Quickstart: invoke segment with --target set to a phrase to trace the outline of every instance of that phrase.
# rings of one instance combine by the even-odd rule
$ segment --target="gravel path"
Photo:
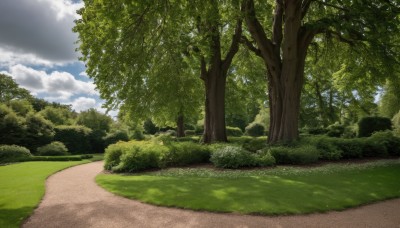
[[[22,227],[55,227],[59,228],[102,227],[106,228],[117,227],[204,227],[323,227],[400,227],[400,199],[390,200],[340,212],[331,212],[323,214],[292,216],[281,216],[275,217],[209,213],[170,208],[158,207],[123,198],[110,193],[97,186],[94,180],[96,175],[103,170],[103,162],[96,162],[73,167],[52,175],[46,182],[46,193],[43,200],[33,214]]]

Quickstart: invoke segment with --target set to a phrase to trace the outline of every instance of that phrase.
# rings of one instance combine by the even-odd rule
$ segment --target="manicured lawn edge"
[[[337,169],[344,164],[332,164],[327,166],[307,168],[289,167],[279,167],[275,169],[265,170],[266,174],[257,177],[252,175],[258,172],[257,170],[239,171],[245,173],[250,172],[249,176],[242,177],[238,176],[228,177],[209,177],[207,173],[200,172],[196,178],[196,171],[188,169],[186,174],[180,169],[173,169],[176,173],[168,173],[172,171],[163,171],[126,175],[101,174],[96,177],[97,184],[108,191],[120,196],[159,206],[188,209],[196,211],[204,211],[260,215],[287,215],[320,213],[332,211],[340,211],[381,201],[400,197],[400,183],[396,182],[397,177],[400,173],[400,163],[398,159],[394,161],[383,161],[386,165],[380,161],[346,166],[342,171]],[[260,202],[259,208],[248,202],[238,202],[242,199],[248,199],[253,195],[257,196],[249,201],[256,204]],[[265,185],[271,189],[265,190],[261,184],[269,180],[273,184]],[[262,195],[260,191],[270,194],[271,199]],[[230,175],[236,171],[226,171],[224,175]],[[244,193],[240,192],[239,186],[244,187]],[[280,196],[290,198],[279,200]],[[288,169],[288,173],[284,174],[284,169]],[[296,184],[288,189],[291,183]],[[214,186],[208,189],[203,186]],[[317,173],[323,172],[322,177]],[[250,185],[254,188],[245,188]],[[323,194],[319,199],[318,194]],[[335,181],[329,181],[333,177]]]
[[[46,192],[46,182],[48,178],[54,174],[69,168],[79,165],[90,163],[90,160],[84,160],[80,161],[70,161],[66,162],[56,161],[36,161],[17,163],[1,166],[0,168],[16,166],[21,166],[23,168],[27,166],[29,167],[33,164],[41,163],[40,165],[47,163],[59,163],[61,164],[66,163],[70,163],[70,164],[59,169],[53,168],[57,170],[51,170],[50,173],[46,173],[44,179],[42,179],[42,174],[40,173],[35,175],[33,182],[29,184],[30,178],[27,179],[23,177],[15,177],[15,179],[24,179],[19,183],[11,183],[18,188],[15,194],[19,194],[22,196],[16,200],[11,202],[7,202],[7,196],[10,192],[9,188],[7,193],[7,188],[6,183],[0,183],[0,189],[5,190],[4,195],[0,199],[0,207],[1,205],[0,211],[4,210],[15,211],[10,214],[9,220],[8,221],[4,214],[0,219],[0,227],[2,223],[5,227],[19,227],[25,223],[33,213],[36,208],[40,205]],[[21,205],[15,208],[13,207],[10,208],[6,206],[11,204]],[[38,178],[42,183],[36,183]],[[20,186],[32,184],[26,187],[22,187]],[[18,221],[14,221],[16,216],[17,216]],[[27,180],[28,183],[24,183],[23,180]],[[29,196],[25,196],[28,194],[34,194]],[[31,186],[34,189],[30,189]]]

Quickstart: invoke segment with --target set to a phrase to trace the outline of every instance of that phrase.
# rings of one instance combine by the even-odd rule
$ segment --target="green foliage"
[[[365,117],[360,120],[358,124],[359,128],[358,136],[361,137],[367,137],[371,136],[374,132],[378,131],[391,130],[392,128],[392,124],[390,119],[385,117]]]
[[[210,157],[210,150],[205,146],[201,145],[197,143],[189,142],[176,142],[168,145],[168,151],[161,155],[161,167],[178,166],[183,166],[192,164],[205,163],[209,161]]]
[[[251,136],[256,137],[261,136],[265,135],[264,134],[265,129],[264,126],[258,123],[252,123],[248,125],[245,130],[245,134]]]
[[[32,161],[82,161],[83,158],[79,156],[73,156],[55,155],[57,156],[52,155],[50,156],[35,156],[27,158],[22,159],[19,161],[25,161],[23,162]]]
[[[342,156],[343,151],[339,149],[336,143],[335,142],[336,139],[331,138],[327,137],[319,137],[312,140],[312,144],[315,145],[318,150],[319,150],[320,154],[319,158],[323,160],[338,160],[343,157]]]
[[[341,125],[342,124],[335,123],[335,124],[328,126],[327,129],[328,130],[326,134],[331,137],[341,137],[343,134],[345,130],[345,126]]]
[[[271,154],[272,153],[269,152],[265,153],[261,153],[257,155],[255,155],[255,158],[257,166],[261,167],[265,167],[274,166],[276,164],[276,160],[275,159]]]
[[[19,86],[14,80],[12,77],[4,74],[0,74],[0,102],[6,102],[10,101],[14,99],[31,99],[32,97],[28,90],[19,87]]]
[[[54,129],[52,123],[41,116],[36,114],[29,113],[26,118],[26,131],[23,137],[21,145],[22,145],[28,148],[32,151],[36,151],[36,148],[45,145],[49,143],[53,140],[54,133]]]
[[[366,147],[367,146],[371,146],[372,143],[373,147],[377,147],[377,149],[374,154],[370,153],[372,152],[370,148],[367,148],[366,155],[367,156],[375,156],[384,157],[388,155],[396,156],[400,156],[400,137],[396,137],[391,131],[383,131],[379,132],[375,132],[372,136],[368,138]],[[382,148],[384,147],[385,149]]]
[[[89,110],[81,112],[78,116],[76,122],[77,124],[85,126],[93,130],[93,131],[108,132],[110,129],[112,121],[110,117],[97,111],[97,110],[93,108],[89,109]]]
[[[386,117],[391,118],[400,110],[400,96],[399,98],[400,90],[400,80],[394,78],[387,81],[385,86],[383,96],[382,94],[381,99],[379,102],[379,112],[382,116]],[[393,74],[399,75],[399,73],[395,73]]]
[[[28,158],[32,156],[30,152],[27,148],[15,145],[0,145],[0,163],[15,162],[20,160],[21,159]]]
[[[10,106],[13,111],[14,109],[14,112],[21,116],[25,116],[24,117],[29,113],[34,111],[33,107],[29,101],[27,100],[11,100],[9,103]]]
[[[151,119],[147,119],[144,123],[143,126],[145,133],[148,134],[154,135],[159,130],[156,126],[152,121]]]
[[[232,168],[234,169],[242,167],[252,167],[257,165],[254,155],[240,147],[241,146],[226,146],[212,153],[210,160],[216,167],[221,168]]]
[[[72,113],[68,109],[60,107],[56,107],[48,106],[46,107],[38,113],[40,115],[51,122],[55,125],[68,125],[72,123]]]
[[[145,139],[145,135],[144,137],[142,130],[138,129],[134,129],[134,130],[131,136],[130,137],[131,139],[138,140],[143,140]]]
[[[82,126],[66,126],[62,125],[60,126],[56,126],[55,129],[55,133],[54,140],[64,143],[70,153],[75,154],[83,154],[93,152],[90,142],[90,136],[92,132],[92,130],[86,127]]]
[[[243,135],[243,133],[241,129],[237,127],[233,127],[227,126],[226,128],[226,132],[227,136],[232,136],[239,137]]]
[[[108,147],[105,154],[105,169],[117,172],[132,172],[155,168],[161,168],[173,166],[183,166],[192,164],[208,162],[210,157],[210,149],[206,146],[191,142],[172,142],[173,139],[168,136],[162,136],[150,141],[141,141],[119,142]]]
[[[45,156],[61,156],[68,155],[68,150],[65,145],[62,142],[56,141],[52,142],[51,143],[41,147],[37,148],[38,155]]]
[[[297,164],[301,165],[315,163],[317,162],[320,155],[320,153],[316,147],[312,145],[299,145],[301,146],[291,147],[285,147],[281,146],[275,147],[271,147],[269,150],[272,156],[276,159],[276,163],[279,164],[292,164],[297,165]]]
[[[23,139],[23,137],[26,131],[26,126],[25,119],[21,117],[17,116],[15,112],[4,104],[0,104],[0,145],[3,144],[15,144],[17,145],[21,143]]]
[[[119,141],[129,141],[129,137],[126,131],[118,130],[120,131],[116,131],[108,134],[103,138],[106,148],[109,145],[116,143]]]

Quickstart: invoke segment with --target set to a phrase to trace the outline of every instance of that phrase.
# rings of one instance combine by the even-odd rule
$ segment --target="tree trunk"
[[[176,134],[178,138],[181,137],[185,137],[184,128],[184,116],[181,114],[179,114],[177,120],[177,129]]]
[[[205,118],[203,140],[204,143],[219,142],[227,142],[225,119],[225,97],[226,77],[220,69],[212,69],[208,74],[204,81],[205,87],[206,96],[205,101]]]
[[[272,34],[272,39],[268,38],[261,24],[257,19],[253,0],[245,0],[245,13],[246,23],[249,29],[251,35],[258,47],[257,48],[246,42],[247,47],[264,60],[267,71],[270,111],[270,125],[268,139],[268,143],[289,142],[297,139],[299,135],[298,130],[300,107],[300,97],[304,79],[304,71],[305,59],[308,47],[316,32],[301,26],[301,21],[307,10],[311,1],[305,1],[295,0],[276,0]]]

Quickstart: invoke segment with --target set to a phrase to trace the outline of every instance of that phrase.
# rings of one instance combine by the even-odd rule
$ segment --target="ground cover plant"
[[[398,179],[400,172],[400,160],[384,160],[359,164],[333,164],[312,168],[290,167],[281,166],[273,169],[239,170],[220,170],[200,168],[177,168],[131,175],[100,174],[96,179],[98,184],[109,191],[122,196],[157,205],[197,210],[202,210],[222,212],[236,212],[246,214],[266,214],[270,215],[285,214],[300,214],[344,209],[368,203],[400,196],[400,183]]]
[[[27,162],[2,166],[0,166],[0,227],[19,227],[22,221],[30,215],[39,203],[45,192],[45,181],[47,177],[56,172],[65,168],[84,163],[89,161],[85,160],[83,161],[55,162]]]

